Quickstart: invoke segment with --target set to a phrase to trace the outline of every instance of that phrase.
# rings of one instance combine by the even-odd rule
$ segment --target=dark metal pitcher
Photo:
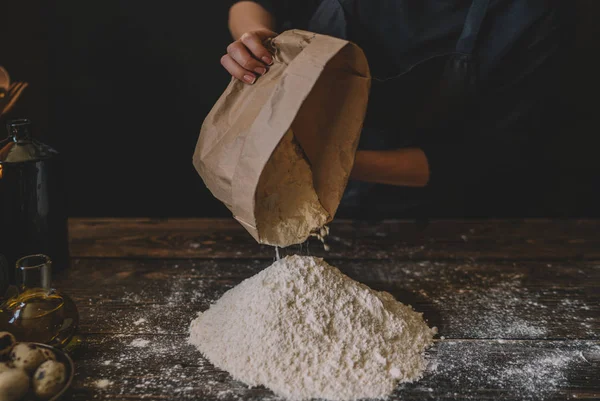
[[[7,125],[8,137],[0,142],[0,254],[4,254],[9,266],[13,266],[18,259],[26,255],[43,253],[51,257],[59,267],[68,267],[69,260],[67,222],[65,203],[63,166],[57,151],[31,137],[31,121],[24,119],[10,121]],[[11,283],[14,283],[14,269],[9,269]]]

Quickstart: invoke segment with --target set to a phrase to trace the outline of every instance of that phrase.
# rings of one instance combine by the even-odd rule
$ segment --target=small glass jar
[[[10,331],[20,342],[38,342],[58,347],[62,347],[68,344],[77,330],[79,322],[79,315],[75,304],[67,295],[51,287],[51,278],[52,262],[48,256],[39,254],[27,256],[18,260],[16,264],[16,272],[17,286],[0,305],[0,331]]]

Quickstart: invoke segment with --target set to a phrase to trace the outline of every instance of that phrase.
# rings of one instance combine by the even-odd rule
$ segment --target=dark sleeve
[[[457,192],[466,186],[478,186],[491,181],[496,184],[499,177],[506,177],[508,183],[514,178],[521,178],[524,173],[535,171],[543,151],[544,136],[552,130],[552,122],[556,115],[552,111],[557,103],[559,81],[562,63],[565,58],[564,50],[570,39],[570,19],[557,19],[556,10],[536,23],[491,74],[487,83],[463,117],[463,121],[436,128],[437,132],[433,133],[420,145],[427,157],[430,169],[430,187],[433,194]]]

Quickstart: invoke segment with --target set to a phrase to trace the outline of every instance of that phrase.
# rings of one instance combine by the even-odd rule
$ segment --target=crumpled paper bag
[[[367,105],[370,82],[369,68],[363,50],[348,41],[299,30],[290,30],[266,42],[274,56],[274,63],[267,73],[250,86],[233,79],[204,121],[193,158],[193,164],[211,192],[231,210],[233,215],[258,242],[282,247],[303,242],[314,232],[333,219],[348,181],[361,131]]]

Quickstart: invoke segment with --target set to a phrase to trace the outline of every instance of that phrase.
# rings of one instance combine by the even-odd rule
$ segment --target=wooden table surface
[[[331,224],[330,251],[325,253],[318,242],[287,248],[283,253],[319,255],[351,277],[375,289],[390,291],[399,301],[410,304],[440,331],[434,346],[427,353],[429,364],[423,380],[399,386],[391,400],[428,400],[533,400],[600,399],[600,221],[503,220],[499,221],[435,221],[428,223],[393,221],[377,223],[342,221]],[[244,400],[277,399],[271,392],[263,388],[250,389],[210,365],[186,340],[189,322],[230,288],[274,262],[274,249],[258,245],[233,219],[75,219],[70,222],[72,268],[56,277],[55,285],[74,297],[81,315],[80,344],[71,351],[77,372],[69,399],[78,400]]]

